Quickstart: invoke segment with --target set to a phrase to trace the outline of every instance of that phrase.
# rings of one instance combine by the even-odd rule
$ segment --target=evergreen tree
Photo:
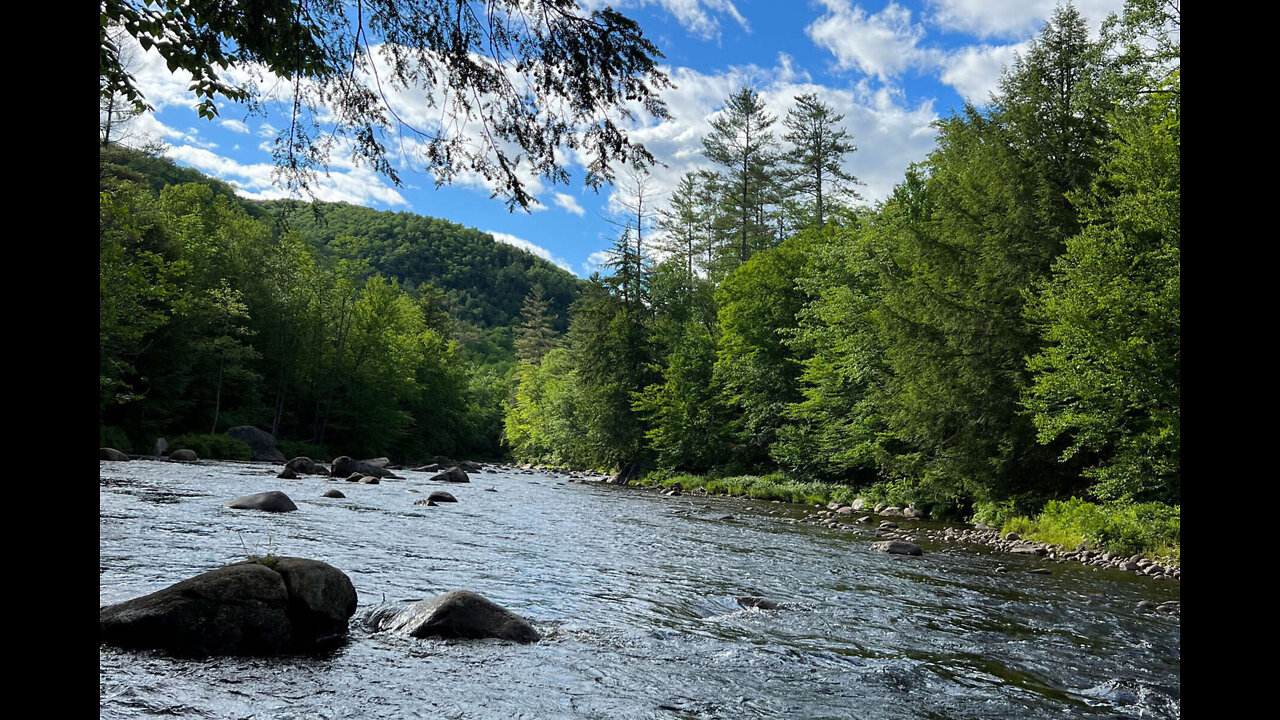
[[[852,188],[860,182],[843,168],[845,156],[857,150],[847,131],[840,125],[845,116],[834,114],[832,108],[819,100],[815,93],[798,95],[784,122],[789,131],[782,137],[794,146],[783,157],[789,167],[790,192],[809,198],[803,216],[803,226],[821,228],[828,219],[831,207],[839,207],[842,198],[857,198]]]
[[[537,364],[546,353],[553,347],[557,334],[552,326],[555,316],[549,312],[549,301],[544,297],[542,285],[535,285],[525,299],[521,315],[521,324],[517,331],[515,346],[518,361],[523,364]]]
[[[765,111],[764,103],[754,90],[744,85],[739,91],[727,98],[725,110],[711,122],[712,132],[702,140],[706,157],[724,168],[721,176],[719,200],[732,225],[734,265],[745,263],[757,250],[777,244],[765,206],[776,199],[774,169],[778,161],[776,141],[770,128],[777,119]]]

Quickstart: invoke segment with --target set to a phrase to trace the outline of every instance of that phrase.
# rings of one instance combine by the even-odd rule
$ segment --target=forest
[[[946,516],[1002,524],[1092,513],[1130,517],[1133,527],[1177,524],[1180,499],[1180,91],[1178,19],[1156,3],[1132,2],[1091,40],[1084,18],[1071,5],[1061,6],[1002,79],[990,103],[938,120],[936,144],[882,203],[864,204],[846,161],[857,149],[834,112],[818,95],[800,95],[784,118],[773,117],[750,85],[732,94],[701,144],[714,170],[687,174],[667,198],[650,197],[638,178],[628,189],[640,210],[618,231],[605,272],[580,281],[539,259],[445,220],[338,205],[242,201],[228,187],[149,154],[103,142],[100,191],[100,425],[103,445],[145,453],[154,437],[185,435],[218,454],[219,432],[249,423],[274,433],[287,454],[389,456],[402,460],[471,455],[617,473],[619,480],[808,502],[865,496]]]
[[[856,178],[841,170],[854,147],[833,111],[816,96],[800,96],[779,124],[750,86],[725,99],[726,110],[701,142],[718,171],[689,174],[652,220],[663,242],[650,248],[637,239],[646,219],[637,217],[614,243],[610,275],[594,277],[571,309],[568,332],[519,363],[515,400],[505,416],[506,441],[518,461],[618,470],[625,480],[807,502],[863,496],[997,525],[1039,514],[1132,516],[1130,526],[1177,525],[1180,491],[1180,86],[1176,18],[1152,4],[1133,3],[1092,41],[1079,11],[1063,5],[1002,80],[991,103],[939,120],[937,146],[911,169],[887,200],[872,207],[858,204]]]

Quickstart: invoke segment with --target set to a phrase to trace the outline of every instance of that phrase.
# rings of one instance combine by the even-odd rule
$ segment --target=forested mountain
[[[523,300],[535,286],[541,286],[555,320],[556,331],[567,329],[567,309],[580,292],[580,281],[568,272],[519,248],[497,242],[488,234],[444,220],[403,212],[382,211],[341,203],[319,203],[314,206],[270,200],[259,205],[277,217],[287,213],[287,223],[327,255],[352,252],[376,271],[399,280],[402,287],[414,289],[425,283],[441,291],[448,310],[456,319],[484,328],[507,327],[518,324]],[[359,242],[351,243],[344,238],[354,238]]]
[[[154,437],[196,433],[216,435],[232,425],[251,424],[267,429],[298,449],[324,457],[337,453],[414,459],[439,454],[501,455],[501,419],[516,358],[515,340],[534,327],[548,339],[556,334],[580,281],[555,266],[479,232],[440,220],[339,205],[291,208],[242,200],[226,184],[143,152],[108,146],[100,151],[100,422],[104,445],[147,452]],[[536,318],[521,315],[528,297],[539,312]]]

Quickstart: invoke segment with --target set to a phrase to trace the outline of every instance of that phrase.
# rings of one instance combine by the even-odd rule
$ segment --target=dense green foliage
[[[102,150],[100,208],[100,419],[103,442],[148,451],[154,437],[182,433],[217,434],[233,425],[252,423],[306,454],[325,457],[331,448],[350,455],[428,458],[435,454],[501,455],[500,430],[515,359],[511,339],[528,286],[553,286],[566,307],[578,287],[573,276],[478,232],[416,216],[337,207],[329,216],[348,223],[364,220],[369,237],[329,236],[311,241],[288,224],[293,221],[313,231],[323,214],[300,209],[279,220],[271,217],[281,207],[240,201],[221,183],[174,167],[169,161],[110,145]],[[387,227],[411,229],[394,241]],[[227,454],[206,442],[211,458]]]
[[[1109,548],[1176,544],[1179,485],[1180,224],[1178,17],[1145,0],[1136,0],[1092,42],[1076,9],[1063,5],[1005,75],[993,103],[939,121],[936,149],[878,206],[836,213],[832,195],[848,195],[854,177],[839,168],[853,146],[832,112],[811,96],[801,96],[787,123],[792,150],[779,153],[757,95],[745,86],[728,99],[703,147],[724,173],[686,175],[658,217],[667,259],[658,264],[622,263],[571,309],[568,352],[548,354],[556,362],[527,374],[538,381],[516,397],[508,415],[534,443],[511,445],[516,457],[645,470],[646,482],[802,502],[860,496],[952,515],[967,508],[994,522],[1036,516],[1044,534],[1059,525]],[[1103,506],[1057,503],[1073,497],[1124,501]]]

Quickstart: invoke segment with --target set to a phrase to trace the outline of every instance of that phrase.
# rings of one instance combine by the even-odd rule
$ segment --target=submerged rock
[[[323,497],[330,498],[345,498],[346,496],[340,491],[335,489],[331,489],[326,491],[323,495]]]
[[[367,622],[373,630],[397,632],[420,638],[427,637],[464,638],[472,639],[489,638],[505,639],[524,644],[535,642],[541,639],[536,630],[523,618],[473,592],[455,591],[419,602],[406,608],[387,607],[372,613]]]
[[[272,512],[283,512],[296,511],[298,508],[286,494],[280,491],[270,491],[238,497],[223,506],[234,509],[251,509]]]
[[[294,471],[286,466],[276,477],[280,479],[298,479],[299,475]]]
[[[234,655],[271,655],[312,649],[344,636],[357,604],[356,592],[347,575],[326,563],[301,558],[271,557],[265,560],[240,563],[209,571],[151,594],[100,609],[100,641],[113,646],[142,649],[160,649],[179,656]]]
[[[783,606],[776,602],[761,597],[749,596],[739,596],[735,598],[738,604],[745,609],[749,609],[772,610],[779,609]]]

